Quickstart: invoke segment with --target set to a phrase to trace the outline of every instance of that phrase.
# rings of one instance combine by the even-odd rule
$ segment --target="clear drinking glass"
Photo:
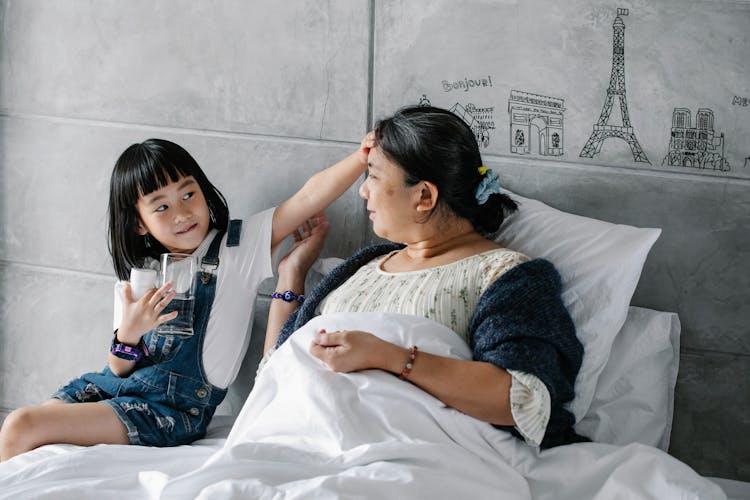
[[[163,253],[161,257],[160,286],[172,280],[175,296],[165,308],[161,314],[167,314],[173,311],[178,311],[177,317],[160,325],[156,329],[157,333],[184,336],[193,335],[193,322],[195,279],[197,265],[194,257],[190,254],[170,253]]]

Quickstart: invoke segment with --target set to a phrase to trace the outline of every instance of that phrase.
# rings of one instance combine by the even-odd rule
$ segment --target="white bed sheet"
[[[339,314],[316,318],[298,332],[272,357],[227,438],[228,418],[216,418],[207,437],[189,446],[158,448],[103,445],[87,448],[65,445],[46,446],[0,465],[0,499],[52,498],[59,499],[156,498],[346,498],[458,498],[580,499],[641,498],[726,499],[719,487],[657,448],[638,444],[619,446],[595,443],[577,444],[539,452],[507,434],[452,409],[415,387],[383,372],[371,371],[353,374],[336,374],[306,352],[314,329],[324,326],[327,330],[361,328],[405,344],[418,344],[423,351],[468,358],[468,348],[450,330],[427,320],[408,316],[376,314]]]
[[[746,482],[727,479],[714,477],[709,477],[710,480],[720,486],[726,495],[728,500],[750,500],[750,482]]]
[[[205,460],[222,448],[234,420],[232,416],[218,416],[213,421],[207,437],[189,446],[163,449],[106,445],[89,448],[70,445],[48,445],[18,458],[0,473],[0,498],[24,500],[39,499],[79,500],[96,499],[142,498],[148,498],[148,491],[158,485],[149,484],[147,478],[152,473],[140,474],[147,471],[156,471],[175,476],[200,467]],[[750,500],[750,483],[714,477],[707,478],[722,488],[728,500]],[[81,467],[95,464],[93,469],[81,474]]]
[[[158,487],[151,484],[145,471],[156,471],[169,475],[178,475],[200,467],[212,454],[221,449],[233,421],[232,417],[217,417],[211,425],[211,430],[206,438],[189,445],[170,448],[160,448],[120,445],[100,445],[89,447],[62,444],[48,445],[16,457],[0,465],[0,499],[6,500],[48,499],[65,500],[112,499],[131,498],[145,499]]]

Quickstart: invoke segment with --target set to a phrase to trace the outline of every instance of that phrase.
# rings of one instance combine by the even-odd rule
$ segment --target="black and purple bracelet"
[[[294,292],[290,290],[288,290],[284,292],[273,292],[271,296],[273,300],[274,299],[280,299],[286,302],[291,302],[295,301],[301,304],[305,301],[305,295],[299,295]]]

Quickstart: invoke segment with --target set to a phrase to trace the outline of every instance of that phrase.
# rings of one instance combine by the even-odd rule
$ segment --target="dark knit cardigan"
[[[474,361],[488,362],[504,369],[523,371],[534,375],[544,383],[549,392],[551,403],[551,414],[541,446],[545,448],[588,440],[573,431],[574,417],[563,405],[574,397],[574,382],[582,362],[583,348],[575,333],[575,327],[561,299],[562,286],[559,274],[551,263],[542,259],[536,259],[514,266],[489,286],[481,297],[469,326],[470,344]],[[295,331],[311,319],[323,298],[343,283],[363,265],[376,257],[404,247],[397,244],[382,244],[362,248],[322,279],[306,298],[302,306],[293,313],[282,328],[277,344],[277,348]],[[520,438],[520,434],[511,426],[496,426]]]

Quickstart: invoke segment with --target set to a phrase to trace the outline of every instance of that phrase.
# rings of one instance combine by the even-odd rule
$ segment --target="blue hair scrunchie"
[[[479,205],[483,205],[488,199],[491,194],[500,194],[500,190],[499,179],[496,173],[491,169],[486,169],[486,172],[477,188],[475,192],[475,197]]]

